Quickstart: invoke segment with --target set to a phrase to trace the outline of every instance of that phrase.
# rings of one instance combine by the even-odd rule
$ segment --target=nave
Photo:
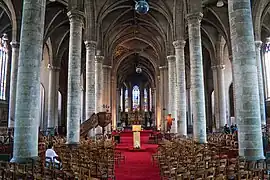
[[[81,138],[79,146],[70,146],[66,144],[66,138],[58,136],[51,137],[39,136],[39,160],[24,164],[10,163],[6,161],[1,161],[1,166],[0,171],[1,179],[32,179],[40,180],[51,179],[64,180],[68,179],[91,180],[115,179],[120,180],[185,180],[195,179],[218,180],[237,179],[250,180],[261,180],[269,178],[268,171],[268,160],[248,161],[244,158],[238,156],[238,143],[236,134],[228,134],[222,133],[208,134],[208,144],[199,144],[190,138],[176,137],[173,136],[165,138],[161,136],[153,141],[153,132],[145,133],[141,138],[141,149],[133,149],[132,132],[120,132],[120,143],[115,142],[113,137],[104,139],[94,140]],[[54,143],[54,148],[62,162],[62,168],[57,167],[55,163],[46,162],[45,157],[46,148],[50,143]],[[8,148],[4,151],[2,147],[1,155],[10,153],[12,148]]]

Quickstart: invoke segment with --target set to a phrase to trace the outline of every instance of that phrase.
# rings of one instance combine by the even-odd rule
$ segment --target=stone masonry
[[[67,110],[67,144],[78,144],[80,139],[80,128],[81,104],[80,97],[81,89],[80,85],[81,67],[81,57],[82,29],[83,21],[84,17],[81,11],[74,10],[69,12],[68,14],[70,22],[70,32],[69,49],[69,53],[68,76],[68,87]]]
[[[178,126],[178,131],[179,135],[183,136],[187,136],[187,130],[186,111],[186,82],[185,69],[185,65],[184,48],[186,43],[185,41],[177,40],[179,41],[174,41],[173,44],[175,48],[176,66],[176,87],[177,85],[176,92],[176,110],[179,123]]]
[[[256,56],[254,41],[254,36],[250,5],[250,0],[237,0],[239,1],[229,0],[228,3],[231,40],[233,61],[232,59],[234,83],[235,97],[235,109],[236,119],[238,127],[239,155],[249,161],[264,159],[261,125],[260,106],[259,99],[258,78]]]
[[[23,163],[28,162],[32,159],[36,159],[38,156],[38,132],[40,111],[40,63],[42,59],[43,45],[43,38],[45,15],[46,0],[24,0],[23,7],[22,25],[21,32],[21,36],[18,67],[17,88],[16,94],[15,117],[14,145],[12,162]]]
[[[193,131],[193,136],[194,140],[200,143],[206,143],[207,139],[206,135],[206,131],[205,98],[204,78],[203,71],[202,51],[201,34],[200,23],[203,15],[200,13],[187,14],[188,28],[189,37],[190,59],[190,73],[192,104]]]

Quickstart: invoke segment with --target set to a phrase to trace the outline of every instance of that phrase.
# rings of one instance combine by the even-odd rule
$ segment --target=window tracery
[[[132,98],[133,102],[133,110],[135,111],[139,110],[140,102],[140,91],[138,86],[136,84],[133,88],[132,92],[132,96],[133,100]]]

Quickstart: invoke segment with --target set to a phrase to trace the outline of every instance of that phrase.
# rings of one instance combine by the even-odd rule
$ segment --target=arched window
[[[147,95],[148,97],[147,90],[148,89],[144,89],[144,111],[147,112],[148,110],[148,100]]]
[[[132,94],[133,100],[132,98],[133,102],[133,109],[134,111],[139,110],[140,104],[140,91],[138,86],[136,85],[133,87]]]
[[[264,67],[265,76],[266,94],[266,98],[269,99],[270,99],[270,37],[268,38],[267,38],[264,50],[264,63],[265,69]]]
[[[128,95],[128,89],[126,89],[125,92],[125,112],[128,112],[129,108],[129,104]]]
[[[7,74],[8,56],[8,41],[7,36],[5,33],[0,39],[0,69],[1,73],[0,74],[0,100],[6,100],[7,98],[7,88],[6,90],[7,84]]]

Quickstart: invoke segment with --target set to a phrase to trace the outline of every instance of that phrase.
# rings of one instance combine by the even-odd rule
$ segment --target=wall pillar
[[[59,74],[60,68],[56,66],[50,64],[48,65],[49,73],[49,79],[48,98],[48,117],[47,128],[54,128],[58,127],[58,97],[59,79]]]
[[[77,10],[74,10],[67,13],[70,21],[70,30],[69,51],[68,74],[68,83],[67,106],[67,144],[78,144],[80,139],[80,132],[81,100],[80,94],[81,92],[81,56],[82,48],[81,50],[82,44],[82,32],[83,20],[84,18],[83,13]]]
[[[258,78],[256,56],[256,52],[254,42],[254,35],[251,12],[251,5],[249,0],[228,0],[228,7],[230,27],[232,51],[233,59],[232,63],[233,67],[233,71],[235,96],[235,110],[236,120],[238,127],[239,157],[244,157],[248,162],[249,161],[264,159],[261,124],[260,105],[260,100],[258,82]]]
[[[176,66],[176,105],[177,119],[179,122],[178,133],[182,136],[187,136],[187,127],[186,108],[186,82],[185,67],[185,63],[184,50],[186,42],[184,41],[174,41],[173,44],[175,48]]]
[[[256,59],[257,63],[258,79],[259,96],[260,98],[260,107],[261,121],[262,125],[266,125],[267,124],[266,120],[265,103],[264,85],[263,82],[262,65],[261,50],[262,42],[260,41],[255,41]]]
[[[11,42],[12,51],[12,55],[11,62],[12,60],[11,70],[10,87],[9,105],[9,113],[8,126],[9,128],[13,128],[15,123],[14,121],[15,119],[15,110],[16,98],[17,82],[18,68],[19,50],[19,42]]]
[[[15,115],[14,143],[13,146],[13,157],[11,162],[22,163],[26,163],[38,158],[38,141],[40,113],[40,63],[42,59],[45,15],[46,0],[23,0],[23,9],[20,46],[19,52],[20,56],[19,56],[16,94]]]
[[[176,77],[175,79],[176,67],[175,56],[173,55],[167,57],[168,63],[168,102],[168,114],[171,114],[172,118],[174,118],[176,119],[172,122],[171,133],[177,133],[177,126],[176,111],[175,104],[176,106],[175,99],[175,91]]]
[[[204,82],[202,54],[201,31],[200,29],[201,25],[202,13],[187,14],[188,28],[189,37],[190,61],[190,70],[192,105],[193,125],[193,136],[194,140],[200,143],[207,143],[206,131],[206,127],[205,96]]]

